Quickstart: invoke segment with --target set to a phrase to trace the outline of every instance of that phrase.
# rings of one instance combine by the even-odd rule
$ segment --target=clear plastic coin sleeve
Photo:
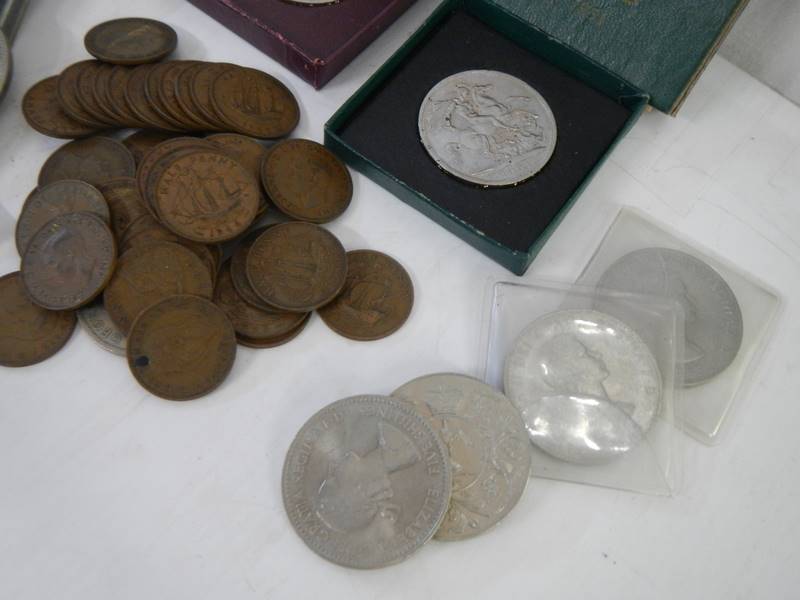
[[[674,495],[680,481],[680,436],[675,427],[678,396],[682,388],[683,311],[677,302],[659,297],[597,290],[593,287],[537,281],[524,284],[500,282],[490,284],[485,300],[488,311],[480,344],[485,381],[506,394],[522,415],[531,443],[533,476],[659,495]]]
[[[748,384],[780,312],[781,301],[777,293],[753,276],[681,237],[635,208],[623,207],[577,281],[581,285],[638,291],[645,289],[675,299],[682,305],[685,318],[684,376],[685,384],[681,392],[678,412],[683,429],[701,442],[711,445],[717,443],[735,404],[747,391]]]

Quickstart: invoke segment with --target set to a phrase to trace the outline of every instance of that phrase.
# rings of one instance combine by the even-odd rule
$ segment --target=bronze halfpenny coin
[[[259,188],[256,181],[246,168],[220,151],[204,151],[170,154],[168,161],[154,183],[153,193],[148,192],[164,225],[182,237],[202,243],[215,243],[232,239],[245,231],[253,222],[259,207]]]
[[[28,245],[22,259],[21,274],[28,294],[35,303],[49,310],[72,310],[89,303],[105,288],[114,270],[116,258],[116,247],[113,234],[109,228],[101,219],[90,213],[79,212],[61,215],[50,221],[35,234]]]
[[[108,128],[109,124],[99,119],[87,111],[79,95],[79,80],[85,69],[95,61],[90,60],[76,63],[69,66],[57,77],[57,99],[63,110],[73,119],[86,126],[99,130]]]
[[[24,367],[43,361],[50,357],[63,347],[72,335],[76,325],[75,313],[70,311],[49,311],[33,303],[27,295],[19,271],[0,277],[0,365],[8,367]]]
[[[211,299],[213,292],[213,283],[206,266],[194,253],[180,245],[168,242],[157,242],[152,244],[134,247],[121,256],[118,266],[104,294],[105,306],[112,319],[124,334],[128,335],[131,325],[140,312],[149,306],[167,297],[175,295],[193,295]]]
[[[268,227],[261,227],[250,232],[241,239],[238,246],[231,257],[231,277],[235,288],[243,300],[255,308],[268,312],[276,312],[275,308],[268,305],[255,293],[247,277],[246,270],[246,262],[249,251],[255,241]]]
[[[177,45],[177,34],[170,26],[158,21],[142,18],[124,18],[104,22],[94,27],[86,34],[84,42],[88,52],[104,62],[125,65],[143,64],[159,61],[174,51]]]
[[[23,116],[29,125],[38,132],[51,137],[69,139],[86,137],[96,133],[97,129],[77,121],[66,113],[58,100],[57,91],[58,76],[53,76],[39,82],[29,89],[23,98],[22,105]]]
[[[298,326],[284,335],[271,338],[250,338],[238,334],[237,339],[240,345],[255,349],[266,349],[273,348],[284,345],[296,338],[306,327],[310,320],[312,313],[306,313]]]
[[[140,164],[143,158],[152,148],[165,141],[176,136],[168,132],[148,130],[138,130],[121,141],[131,153],[137,165]]]
[[[340,160],[323,146],[313,141],[301,139],[285,140],[272,148],[262,167],[261,180],[269,197],[278,209],[294,219],[316,223],[329,222],[342,214],[348,208],[353,192],[352,181],[348,170]]]
[[[347,281],[341,293],[334,301],[319,309],[319,314],[329,327],[344,337],[359,341],[371,341],[386,337],[397,331],[406,321],[410,314],[414,303],[414,291],[412,282],[406,270],[394,259],[382,253],[369,250],[358,250],[347,253]]]
[[[213,81],[210,95],[214,111],[228,128],[236,132],[258,138],[277,138],[286,136],[295,128],[299,121],[299,108],[296,100],[292,94],[283,84],[273,77],[255,69],[238,67],[224,69]]]
[[[118,240],[121,239],[130,226],[142,217],[149,214],[138,191],[136,180],[130,177],[121,177],[106,182],[98,187],[104,196],[108,205],[111,216],[111,226]]]
[[[56,181],[66,179],[81,180],[96,186],[117,177],[132,177],[135,173],[135,164],[132,154],[119,142],[109,138],[97,136],[69,142],[58,149],[47,159],[40,171],[38,183],[43,186]]]
[[[223,150],[223,151],[248,169],[256,180],[261,182],[261,168],[267,153],[267,148],[260,141],[244,135],[227,133],[218,133],[205,138]],[[266,198],[262,192],[259,212],[263,213],[267,208]]]
[[[22,208],[17,223],[15,234],[16,246],[21,257],[24,252],[29,241],[41,227],[54,218],[60,215],[75,212],[88,212],[100,217],[103,221],[108,223],[110,218],[109,208],[103,195],[98,189],[91,185],[82,181],[72,180],[61,180],[35,190],[29,195]]]
[[[231,322],[238,337],[253,338],[257,340],[273,340],[285,336],[299,327],[307,315],[303,313],[292,313],[288,312],[274,313],[267,313],[248,304],[241,298],[233,284],[230,268],[230,262],[226,262],[220,271],[215,290],[214,301],[225,313]]]
[[[309,312],[330,302],[338,295],[345,283],[347,271],[347,261],[345,251],[338,239],[326,230],[314,224],[298,222],[293,222],[271,226],[255,241],[248,254],[246,262],[247,277],[258,296],[268,304],[282,310],[294,312]]]
[[[134,322],[128,339],[127,354],[130,370],[139,383],[150,392],[163,398],[173,400],[187,400],[203,396],[218,387],[231,371],[236,355],[236,338],[234,329],[222,310],[210,301],[196,296],[180,295],[167,298],[143,311]]]

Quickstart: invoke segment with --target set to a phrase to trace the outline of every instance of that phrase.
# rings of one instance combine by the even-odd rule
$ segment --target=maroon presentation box
[[[319,89],[339,72],[415,2],[415,0],[340,0],[336,3],[323,5],[303,5],[281,0],[188,0],[194,5]]]

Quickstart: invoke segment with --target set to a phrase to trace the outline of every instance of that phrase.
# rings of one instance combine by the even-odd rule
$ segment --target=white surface
[[[796,0],[751,0],[721,49],[721,54],[732,62],[766,83],[796,103],[800,104],[800,69],[797,64],[800,52],[800,3]]]
[[[395,255],[412,273],[418,301],[408,326],[386,341],[363,345],[337,337],[317,318],[289,347],[264,351],[241,349],[232,375],[216,394],[190,403],[171,403],[147,395],[129,376],[124,361],[97,348],[81,330],[55,358],[33,368],[0,371],[0,599],[75,599],[448,598],[791,598],[800,583],[800,481],[798,471],[800,407],[800,263],[800,109],[724,60],[716,58],[677,118],[646,114],[594,180],[527,275],[572,281],[580,272],[622,203],[636,205],[765,280],[783,293],[786,312],[748,396],[735,412],[722,445],[709,449],[687,439],[685,483],[678,497],[666,499],[534,479],[518,508],[492,532],[465,543],[431,543],[404,564],[378,572],[355,572],[330,565],[308,550],[290,528],[282,508],[279,483],[284,453],[297,429],[318,407],[356,393],[387,393],[412,377],[441,370],[475,372],[484,286],[489,279],[513,279],[497,266],[357,173],[353,206],[331,229],[348,248],[373,247]],[[299,96],[304,114],[297,135],[321,139],[323,122],[415,28],[436,2],[423,0],[320,94],[181,0],[111,1],[34,1],[16,43],[17,70],[10,94],[0,109],[0,204],[15,217],[45,157],[60,144],[27,129],[18,110],[23,91],[34,82],[83,57],[82,34],[100,20],[132,13],[165,19],[180,31],[180,56],[239,62],[273,71]],[[0,211],[0,273],[18,267],[10,236],[13,221]]]

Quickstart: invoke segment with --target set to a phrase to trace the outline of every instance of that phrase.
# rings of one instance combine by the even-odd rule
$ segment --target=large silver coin
[[[522,496],[530,474],[531,454],[525,426],[517,409],[505,396],[488,385],[471,377],[455,374],[435,374],[416,379],[400,387],[392,395],[412,403],[416,410],[426,417],[439,434],[448,449],[452,472],[452,492],[449,511],[435,535],[436,539],[450,541],[469,538],[482,533],[497,523],[510,512]]]
[[[561,460],[582,464],[596,464],[606,462],[631,450],[641,441],[659,410],[662,392],[661,375],[655,359],[643,340],[626,324],[614,317],[594,310],[566,310],[546,314],[529,325],[519,336],[506,360],[504,378],[506,395],[519,407],[533,444]]]
[[[96,343],[106,350],[117,355],[126,356],[127,339],[111,319],[104,306],[102,300],[98,300],[79,310],[77,314],[82,325]]]
[[[603,274],[597,285],[601,288],[643,294],[664,296],[679,302],[683,309],[685,320],[684,385],[691,386],[705,382],[722,372],[733,362],[741,347],[743,332],[742,313],[736,297],[726,281],[711,267],[694,256],[681,251],[664,248],[646,248],[629,253],[618,260]],[[632,323],[647,340],[647,325]],[[610,302],[603,302],[602,309],[613,313],[616,307]]]
[[[422,103],[419,115],[419,131],[423,145],[440,168],[460,179],[486,187],[515,185],[532,177],[548,163],[556,147],[557,131],[555,118],[548,104],[540,94],[525,82],[502,72],[482,70],[460,72],[443,80],[430,91]]]
[[[439,526],[448,508],[451,488],[451,473],[447,450],[428,422],[411,407],[400,400],[377,396],[359,396],[338,401],[318,412],[303,426],[289,449],[284,466],[282,486],[284,502],[291,524],[310,548],[329,561],[352,568],[378,568],[402,561],[431,538]]]

